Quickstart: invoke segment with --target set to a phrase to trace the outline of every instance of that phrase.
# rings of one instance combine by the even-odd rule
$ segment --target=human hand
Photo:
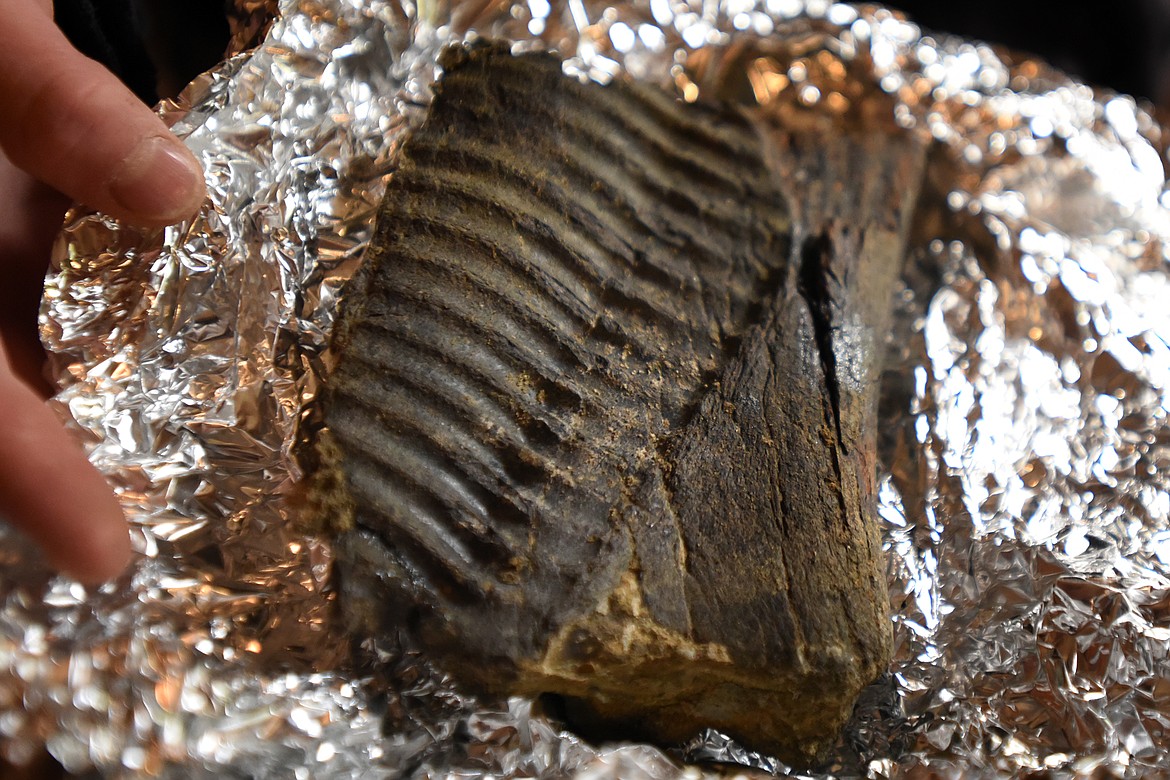
[[[27,533],[44,551],[51,564],[82,580],[96,582],[118,575],[129,561],[130,547],[125,520],[111,490],[36,391],[42,355],[36,340],[36,314],[50,246],[70,198],[137,225],[158,227],[194,214],[206,194],[197,161],[163,123],[106,69],[76,51],[53,24],[50,0],[0,0],[0,16],[6,28],[0,55],[0,214],[0,360],[0,515]]]

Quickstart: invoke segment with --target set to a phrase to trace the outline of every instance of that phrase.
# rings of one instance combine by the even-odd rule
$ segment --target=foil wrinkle
[[[49,574],[20,538],[5,528],[0,589],[0,750],[19,763],[45,747],[69,770],[115,777],[384,778],[462,777],[693,778],[731,774],[831,777],[1148,776],[1170,772],[1170,429],[1170,283],[1165,246],[1170,236],[1164,131],[1133,99],[1095,92],[1034,60],[1000,55],[984,44],[931,35],[884,8],[807,0],[485,0],[449,5],[439,0],[242,0],[237,4],[231,56],[160,110],[205,166],[210,199],[196,220],[152,233],[138,233],[100,214],[73,212],[65,225],[45,292],[41,327],[61,390],[54,400],[112,482],[131,522],[139,562],[124,579],[92,590]],[[315,422],[311,402],[330,364],[328,340],[342,287],[359,263],[399,147],[425,111],[443,47],[479,38],[511,40],[515,49],[559,51],[568,74],[605,83],[617,78],[654,82],[686,101],[728,99],[757,104],[781,122],[829,123],[848,115],[933,138],[930,174],[914,230],[885,371],[879,496],[897,647],[891,672],[868,689],[829,763],[804,774],[709,731],[672,754],[638,743],[591,747],[520,698],[493,708],[463,696],[414,649],[354,643],[335,617],[330,545],[297,526],[298,447]]]

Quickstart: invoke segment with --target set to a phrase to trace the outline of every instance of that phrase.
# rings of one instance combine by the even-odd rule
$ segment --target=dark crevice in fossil
[[[801,247],[798,290],[809,309],[814,330],[814,337],[830,402],[832,416],[838,444],[844,452],[848,453],[847,444],[841,430],[841,398],[833,340],[834,326],[832,316],[833,300],[829,285],[831,267],[828,261],[833,251],[832,241],[826,230],[816,235],[806,238]]]

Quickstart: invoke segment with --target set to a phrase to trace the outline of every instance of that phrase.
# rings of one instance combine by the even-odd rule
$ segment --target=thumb
[[[109,487],[47,405],[31,390],[8,372],[3,349],[0,350],[0,465],[0,515],[28,534],[44,551],[50,563],[69,574],[89,582],[98,582],[118,575],[130,561],[131,549],[127,524]]]
[[[4,121],[0,122],[0,147],[15,164],[42,181],[89,206],[139,225],[167,225],[194,214],[205,195],[202,173],[193,155],[173,136],[160,119],[105,68],[76,51],[37,2],[30,0],[0,0],[0,19],[5,19],[5,40],[0,49],[0,105],[5,106]]]

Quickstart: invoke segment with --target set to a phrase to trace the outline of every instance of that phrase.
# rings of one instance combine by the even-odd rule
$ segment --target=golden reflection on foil
[[[760,104],[767,104],[778,98],[781,93],[792,83],[787,73],[781,71],[774,58],[758,57],[751,62],[746,71],[749,80],[752,86],[755,101]]]
[[[698,98],[700,91],[699,86],[692,81],[685,73],[680,71],[675,74],[675,84],[678,89],[679,93],[686,102],[694,103]]]

